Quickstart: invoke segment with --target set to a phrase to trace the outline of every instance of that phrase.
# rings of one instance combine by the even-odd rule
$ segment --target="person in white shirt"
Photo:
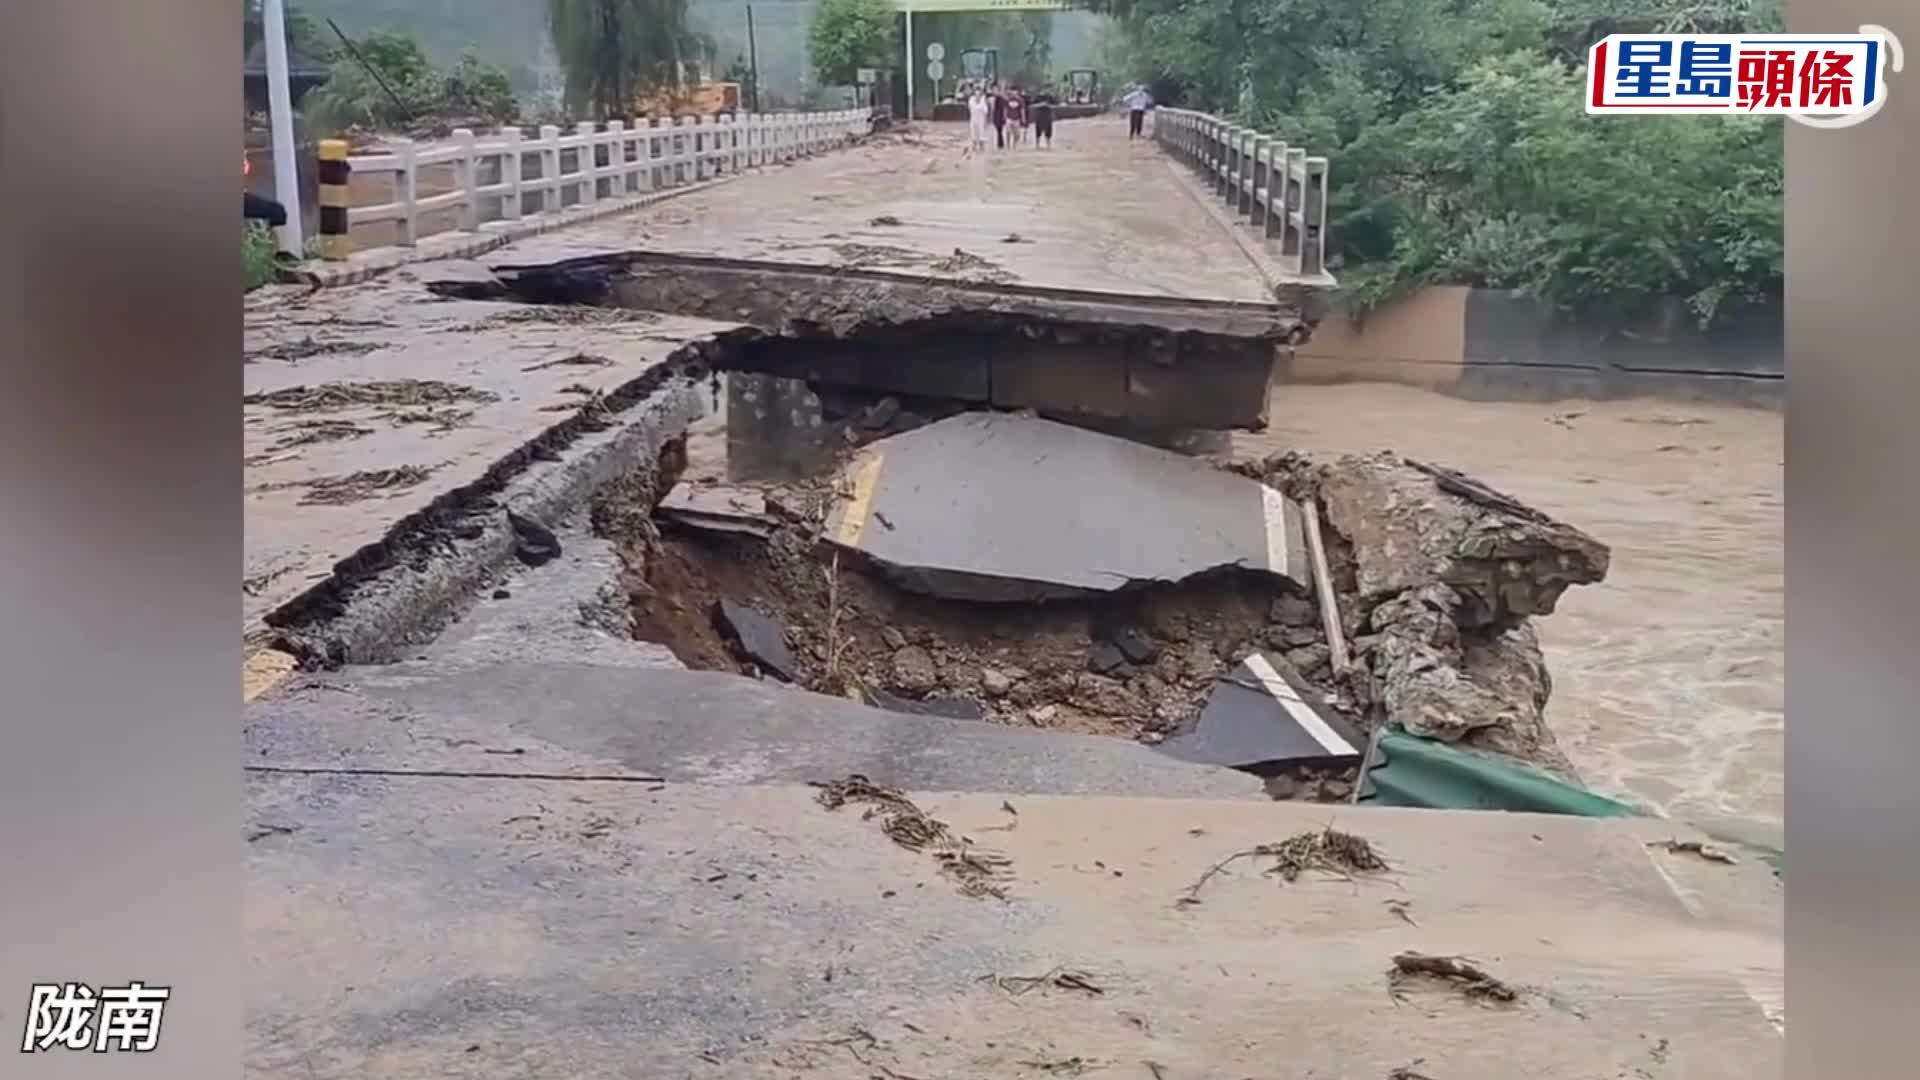
[[[983,151],[986,147],[987,133],[990,123],[991,104],[983,87],[975,84],[968,98],[972,150]]]
[[[1152,105],[1151,97],[1144,86],[1137,86],[1123,98],[1129,111],[1128,122],[1128,136],[1130,140],[1143,135],[1143,125],[1145,113]]]

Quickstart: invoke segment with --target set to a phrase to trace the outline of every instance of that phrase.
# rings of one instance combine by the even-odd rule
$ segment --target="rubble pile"
[[[1292,452],[1239,468],[1302,500],[1316,500],[1321,507],[1331,576],[1339,599],[1341,623],[1351,637],[1356,665],[1339,683],[1368,724],[1385,721],[1422,736],[1510,755],[1573,775],[1543,717],[1552,686],[1530,618],[1551,613],[1568,586],[1602,581],[1609,567],[1609,548],[1594,538],[1458,473],[1387,452],[1321,462]]]

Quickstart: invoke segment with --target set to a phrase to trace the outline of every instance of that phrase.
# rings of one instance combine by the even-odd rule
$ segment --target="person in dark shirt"
[[[1035,147],[1045,145],[1050,147],[1053,130],[1054,114],[1054,98],[1050,91],[1042,90],[1030,101]]]
[[[1005,126],[1007,121],[1007,100],[1004,88],[996,85],[991,98],[991,121],[995,129],[996,147],[1003,150],[1006,146]]]

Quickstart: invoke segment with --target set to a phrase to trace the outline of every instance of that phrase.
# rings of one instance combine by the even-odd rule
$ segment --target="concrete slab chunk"
[[[1263,655],[1256,652],[1217,683],[1200,715],[1159,745],[1160,749],[1184,760],[1242,768],[1285,763],[1343,766],[1358,764],[1366,741],[1344,721],[1325,707],[1310,689],[1297,684]]]
[[[1310,581],[1298,507],[1274,489],[1196,459],[1061,423],[1012,414],[967,413],[870,444],[848,464],[839,487],[844,494],[829,516],[828,538],[875,560],[906,588],[969,600],[1032,600],[1055,594],[1112,591],[1134,583],[1181,580],[1206,571],[1234,566],[1286,576],[1304,585]]]
[[[719,532],[744,534],[765,538],[772,533],[772,521],[768,514],[765,493],[758,490],[727,485],[681,483],[673,488],[657,506],[656,513],[666,519],[691,528]]]

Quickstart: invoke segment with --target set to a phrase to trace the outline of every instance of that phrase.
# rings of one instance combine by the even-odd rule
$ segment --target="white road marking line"
[[[1293,720],[1332,755],[1355,755],[1360,751],[1339,735],[1301,698],[1262,654],[1254,653],[1247,658],[1246,664],[1265,690],[1278,701]]]

